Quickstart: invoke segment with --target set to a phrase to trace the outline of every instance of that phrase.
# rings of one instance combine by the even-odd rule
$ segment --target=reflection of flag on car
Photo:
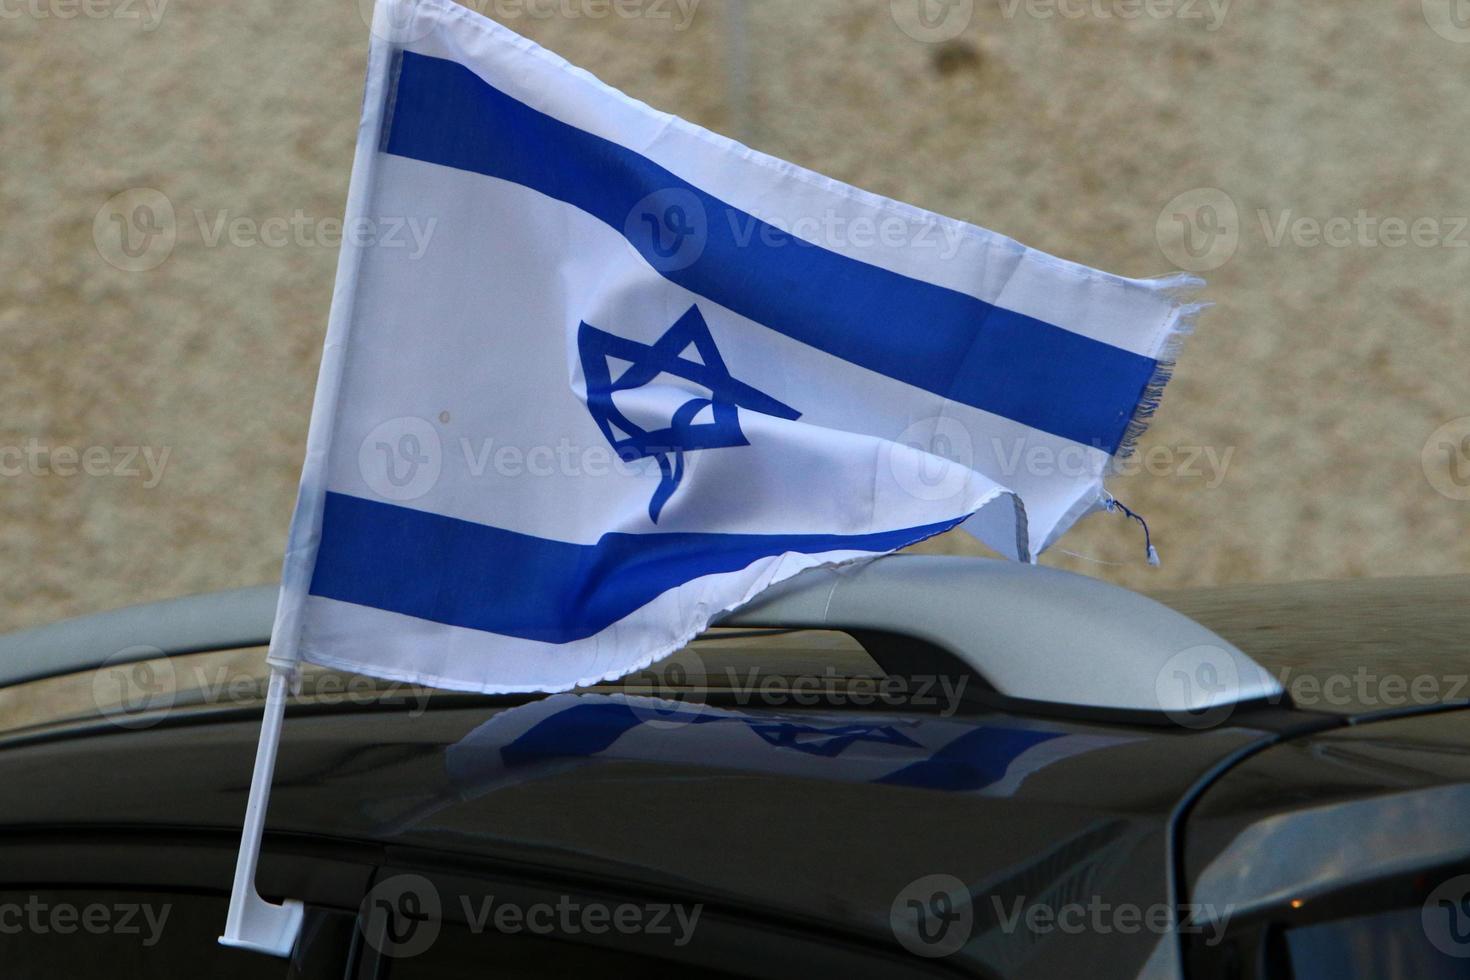
[[[1003,796],[1013,795],[1025,779],[1057,761],[1133,742],[1134,738],[1069,733],[1058,728],[1015,723],[989,724],[902,715],[799,714],[751,713],[639,697],[565,694],[503,712],[446,750],[449,779],[461,797],[472,798],[500,786],[543,776],[594,760],[713,766],[796,777]]]
[[[755,152],[626,98],[531,43],[446,0],[381,0],[348,212],[349,228],[434,218],[432,238],[420,252],[396,247],[393,235],[344,243],[302,487],[287,556],[274,663],[301,660],[450,688],[554,691],[630,672],[676,649],[717,615],[807,567],[889,552],[962,524],[1003,553],[1029,559],[1102,501],[1106,465],[1135,438],[1166,380],[1172,342],[1190,313],[1167,283],[1120,279],[1036,252],[995,234],[865,193]]]

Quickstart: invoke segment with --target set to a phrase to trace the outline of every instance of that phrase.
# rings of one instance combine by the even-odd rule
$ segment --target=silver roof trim
[[[94,614],[0,636],[0,687],[117,664],[157,658],[267,645],[276,609],[277,586],[259,587],[184,597]]]
[[[1284,696],[1280,683],[1242,651],[1196,622],[1143,595],[1091,578],[1051,568],[992,560],[933,556],[895,556],[854,566],[807,572],[775,587],[720,622],[723,626],[776,626],[888,632],[931,643],[963,661],[1001,694],[1013,698],[1086,707],[1199,715],[1232,704]]]
[[[949,653],[1006,697],[1080,707],[1196,714],[1235,703],[1282,697],[1280,684],[1245,654],[1203,626],[1144,596],[1094,579],[1044,567],[981,559],[929,556],[895,556],[838,568],[810,570],[770,589],[748,605],[717,621],[718,626],[814,628],[878,633],[918,640]],[[172,656],[267,644],[274,616],[277,588],[268,586],[183,598],[84,617],[0,637],[0,686],[164,655]]]

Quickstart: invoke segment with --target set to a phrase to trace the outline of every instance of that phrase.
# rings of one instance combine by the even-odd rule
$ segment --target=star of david
[[[777,724],[752,724],[750,729],[771,745],[826,757],[836,757],[852,745],[859,742],[917,748],[918,744],[891,726],[862,724],[821,727],[786,722]]]
[[[579,351],[587,388],[587,407],[603,434],[624,462],[648,457],[657,460],[662,477],[648,508],[654,524],[684,478],[686,452],[749,446],[738,419],[741,409],[789,420],[799,419],[802,413],[732,377],[696,304],[652,345],[620,337],[582,321],[578,336]],[[639,388],[661,378],[679,379],[709,391],[709,397],[691,397],[674,412],[667,426],[650,430],[640,427],[617,408],[614,395]],[[628,364],[614,378],[614,361]]]

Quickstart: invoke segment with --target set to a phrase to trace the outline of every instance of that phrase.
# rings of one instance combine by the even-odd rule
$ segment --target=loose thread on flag
[[[1152,543],[1150,529],[1145,519],[1109,494],[1107,498],[1106,508],[1109,513],[1121,513],[1127,518],[1136,522],[1142,527],[1145,537],[1145,543],[1148,562],[1151,567],[1160,567],[1161,559],[1157,550]]]

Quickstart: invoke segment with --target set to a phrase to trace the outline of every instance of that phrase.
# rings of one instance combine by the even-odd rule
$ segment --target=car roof
[[[508,871],[706,904],[728,914],[891,943],[890,906],[902,891],[933,873],[948,874],[1006,897],[1096,882],[1119,900],[1149,906],[1167,900],[1163,855],[1171,810],[1203,774],[1262,734],[1245,726],[1199,736],[1161,727],[1034,719],[994,712],[835,711],[742,705],[720,696],[661,715],[660,705],[638,698],[584,694],[432,708],[422,715],[375,705],[297,706],[287,715],[269,810],[262,891],[351,908],[369,866],[493,875]],[[0,739],[0,878],[81,874],[89,884],[155,879],[223,888],[236,845],[259,724],[254,711],[169,714],[150,728],[109,726]],[[650,713],[657,737],[601,751],[579,750],[570,734],[588,733],[587,719],[572,718],[539,754],[506,749],[562,705]],[[1028,953],[990,922],[988,944],[966,954],[980,970],[995,970]],[[1147,936],[1109,947],[1113,960],[1142,963],[1153,949]],[[907,760],[902,778],[874,774],[873,762],[890,750]],[[974,752],[925,755],[930,744],[968,744]],[[724,725],[736,749],[710,751]],[[1078,936],[1069,958],[1102,954],[1078,950],[1096,937]]]

